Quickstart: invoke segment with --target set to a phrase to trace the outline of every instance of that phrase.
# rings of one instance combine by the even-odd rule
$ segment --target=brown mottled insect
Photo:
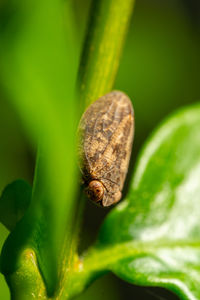
[[[130,100],[127,95],[119,91],[114,91],[100,98],[91,105],[90,105],[81,118],[79,126],[79,147],[80,167],[82,174],[84,183],[86,186],[86,192],[91,200],[104,206],[109,206],[119,201],[122,195],[121,193],[124,183],[128,168],[131,152],[134,130],[134,115],[131,101]]]

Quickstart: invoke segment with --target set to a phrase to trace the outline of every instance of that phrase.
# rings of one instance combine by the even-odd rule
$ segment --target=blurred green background
[[[135,159],[141,146],[152,130],[164,117],[177,108],[200,100],[200,60],[199,56],[200,50],[200,0],[170,0],[166,1],[154,0],[137,0],[136,4],[116,81],[115,88],[125,91],[133,101],[136,121],[136,131],[131,165],[130,170],[134,168]],[[18,178],[24,178],[31,183],[34,169],[35,149],[32,149],[19,119],[15,112],[3,94],[0,99],[0,192],[9,183]],[[98,280],[82,295],[77,299],[150,299],[177,299],[175,296],[161,289],[157,290],[135,287],[123,282],[111,275],[107,275]],[[82,251],[93,242],[103,218],[108,210],[100,209],[89,202],[86,207],[80,249]],[[91,1],[71,0],[74,12],[79,50],[81,49],[86,27],[86,22]],[[0,275],[0,299],[9,299],[8,289],[2,275]],[[0,247],[2,247],[8,232],[0,223]],[[155,292],[159,294],[161,298],[156,297]]]

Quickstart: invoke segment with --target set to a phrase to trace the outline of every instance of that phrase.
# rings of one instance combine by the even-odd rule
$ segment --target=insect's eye
[[[101,201],[104,195],[104,188],[103,184],[99,181],[98,180],[94,180],[90,182],[87,189],[87,193],[90,199],[96,202],[97,202]]]

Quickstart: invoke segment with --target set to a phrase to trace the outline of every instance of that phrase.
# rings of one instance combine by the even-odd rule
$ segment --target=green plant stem
[[[112,89],[117,72],[122,51],[134,3],[134,0],[128,0],[124,1],[118,0],[95,0],[93,3],[87,36],[83,53],[80,69],[80,94],[82,107],[86,107],[100,97]]]
[[[80,93],[80,99],[82,110],[99,97],[111,90],[116,76],[121,54],[123,47],[132,11],[134,0],[128,0],[124,1],[118,0],[94,0],[93,2],[88,30],[82,57],[79,75]],[[61,283],[59,293],[54,299],[66,299],[70,297],[72,287],[80,279],[73,276],[74,266],[79,267],[80,263],[78,256],[76,254],[78,235],[80,229],[84,207],[83,195],[81,195],[79,208],[77,206],[77,221],[74,225],[74,233],[71,251],[71,261],[64,275],[62,285]],[[71,294],[78,294],[79,290],[75,291]]]
[[[115,79],[124,42],[133,6],[134,0],[128,0],[124,1],[116,0],[94,0],[89,27],[80,69],[80,99],[82,108],[84,108],[101,96],[111,90]],[[79,278],[74,276],[74,266],[80,266],[80,261],[76,253],[78,237],[84,206],[84,201],[80,197],[81,204],[72,203],[72,199],[69,199],[70,206],[67,212],[66,228],[60,229],[61,220],[53,232],[54,242],[57,233],[61,231],[60,237],[61,242],[62,233],[65,229],[65,239],[62,254],[65,250],[65,255],[60,255],[61,264],[60,269],[61,274],[57,292],[53,299],[59,300],[70,298],[72,288]],[[50,212],[46,208],[49,201],[48,195],[55,201],[57,193],[61,196],[63,204],[67,197],[65,183],[55,185],[63,188],[61,191],[53,190],[48,193],[48,187],[53,188],[54,184],[49,179],[46,175],[54,170],[59,170],[59,180],[65,180],[70,183],[71,178],[66,178],[66,172],[67,162],[70,163],[64,153],[67,150],[62,139],[64,135],[59,136],[55,136],[56,142],[62,141],[58,148],[63,150],[63,154],[64,161],[60,159],[62,163],[59,167],[54,165],[55,159],[54,153],[49,153],[49,149],[52,150],[51,143],[56,144],[52,138],[48,142],[44,152],[42,151],[38,159],[34,189],[33,198],[40,202],[44,203],[42,209],[37,212],[37,220],[45,213]],[[38,298],[42,295],[41,299],[46,299],[46,287],[37,266],[35,257],[34,263],[30,265],[24,261],[23,252],[19,252],[22,254],[18,260],[19,263],[17,271],[7,278],[13,294],[13,299],[27,299]],[[54,288],[53,275],[53,264],[51,272],[48,263],[50,259],[43,260],[43,258],[48,250],[48,241],[51,237],[50,234],[45,242],[46,235],[41,239],[42,244],[40,256],[36,253],[39,258],[39,264],[43,262],[43,272],[51,276],[48,280],[51,289]],[[47,224],[45,222],[50,222],[48,216],[38,229],[38,236]],[[58,213],[63,212],[63,206],[57,207],[55,202],[54,203]],[[48,150],[49,164],[45,165],[46,150]],[[52,228],[43,231],[49,235]],[[74,220],[74,214],[76,210],[77,220]],[[59,251],[53,248],[53,252],[56,252],[55,257]],[[79,289],[75,290],[73,294],[78,294]],[[72,196],[73,192],[69,190],[68,193]],[[27,285],[27,288],[23,290],[23,285]],[[53,178],[58,181],[58,175]],[[61,132],[65,131],[62,128]],[[43,178],[46,179],[44,183]],[[54,132],[53,130],[50,137]]]
[[[27,249],[21,252],[19,261],[21,262],[18,267],[18,271],[11,274],[7,277],[7,282],[10,288],[11,296],[11,300],[26,300],[39,299],[44,300],[48,299],[46,292],[46,288],[40,273],[39,270],[35,253],[32,249],[27,248]]]
[[[21,221],[17,224],[4,245],[2,257],[3,272],[8,278],[14,294],[20,280],[22,286],[23,276],[18,277],[22,269],[26,275],[31,274],[32,270],[29,265],[25,264],[28,269],[23,268],[23,257],[20,253],[26,248],[31,248],[36,255],[40,273],[49,295],[53,295],[59,283],[60,262],[70,255],[73,232],[72,226],[76,209],[76,199],[75,194],[76,186],[76,171],[75,147],[76,119],[77,113],[75,114],[76,105],[74,91],[76,76],[76,49],[72,31],[71,14],[70,8],[61,1],[36,0],[30,1],[30,5],[26,5],[24,0],[19,1],[4,5],[1,14],[5,16],[6,25],[2,29],[0,33],[1,46],[1,79],[7,91],[9,96],[19,113],[29,134],[36,143],[40,142],[37,163],[34,178],[33,192],[30,206]],[[21,290],[22,295],[27,294],[27,300],[32,293],[38,299],[37,290],[33,280],[28,284],[29,275],[24,280],[24,285],[28,286],[30,290]],[[63,25],[64,8],[67,21]],[[60,256],[63,251],[63,243],[65,247],[65,257]],[[19,288],[16,293],[21,293]]]
[[[58,291],[53,299],[58,300],[64,299],[68,299],[68,292],[70,288],[71,284],[71,276],[73,273],[75,261],[79,260],[77,253],[77,245],[78,245],[80,229],[82,221],[82,215],[83,215],[86,198],[81,188],[80,193],[80,200],[78,204],[77,203],[77,208],[75,216],[75,221],[68,230],[73,233],[73,237],[70,244],[68,239],[66,237],[65,242],[63,249],[63,255],[64,259],[61,262],[61,276]],[[69,243],[70,245],[70,251],[66,252],[69,248]]]

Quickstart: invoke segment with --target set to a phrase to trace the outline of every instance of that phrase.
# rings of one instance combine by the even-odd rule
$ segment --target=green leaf
[[[21,252],[26,248],[32,248],[36,254],[40,269],[49,293],[52,294],[55,290],[58,279],[60,257],[64,243],[66,249],[65,254],[70,252],[72,233],[70,229],[74,220],[75,208],[75,189],[77,181],[73,179],[76,175],[75,150],[76,121],[77,109],[75,87],[78,57],[73,28],[72,16],[69,2],[49,0],[32,0],[28,1],[22,0],[16,1],[11,0],[0,3],[0,62],[1,66],[0,75],[1,84],[8,98],[20,116],[26,131],[33,143],[40,143],[34,179],[32,199],[28,211],[9,236],[2,250],[2,271],[7,275],[17,271],[19,264],[18,259],[22,258]]]
[[[2,194],[0,198],[0,220],[9,230],[13,230],[18,221],[22,218],[28,207],[30,203],[31,199],[32,188],[31,187],[26,181],[22,180],[17,180],[7,185]]]
[[[165,287],[176,293],[182,299],[200,299],[200,211],[199,207],[200,197],[200,104],[190,108],[184,109],[176,113],[166,121],[161,126],[152,136],[142,151],[130,189],[127,199],[113,209],[108,215],[101,228],[97,244],[91,251],[86,254],[82,267],[84,280],[88,281],[92,279],[96,273],[105,270],[110,270],[123,279],[131,283],[139,285]]]

